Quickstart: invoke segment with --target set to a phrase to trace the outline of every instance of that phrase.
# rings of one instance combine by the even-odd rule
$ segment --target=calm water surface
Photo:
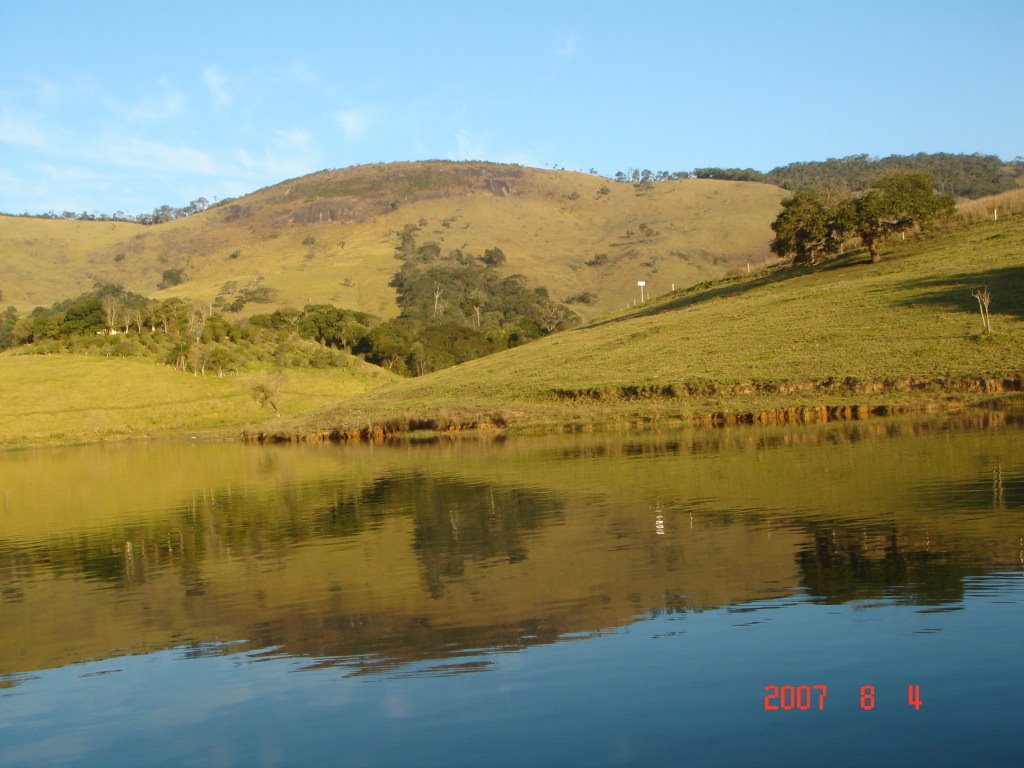
[[[335,766],[708,765],[1019,764],[1024,691],[1024,433],[1020,423],[995,415],[927,422],[879,421],[847,426],[562,437],[391,447],[263,447],[182,443],[0,453],[0,765],[330,765]]]

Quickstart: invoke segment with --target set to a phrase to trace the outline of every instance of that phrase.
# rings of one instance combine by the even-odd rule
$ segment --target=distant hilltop
[[[771,224],[786,193],[775,185],[689,178],[619,184],[599,175],[483,162],[426,161],[363,166],[324,171],[278,183],[245,196],[211,205],[196,202],[187,214],[150,227],[127,221],[89,221],[16,217],[0,218],[0,271],[5,302],[25,311],[81,294],[102,282],[155,298],[180,297],[246,313],[315,304],[330,304],[387,318],[399,313],[393,281],[402,233],[414,227],[416,246],[442,258],[480,258],[487,250],[500,249],[506,260],[496,268],[505,276],[520,274],[530,286],[544,286],[556,300],[575,300],[575,310],[585,319],[632,303],[638,280],[646,281],[648,296],[663,293],[770,260]],[[259,296],[263,305],[245,307],[238,296]]]
[[[691,178],[768,183],[791,191],[827,187],[856,191],[865,189],[882,174],[897,170],[911,170],[926,172],[933,181],[936,191],[967,199],[974,199],[1007,191],[1024,186],[1024,158],[1018,156],[1009,162],[987,154],[918,153],[875,158],[862,154],[819,161],[795,162],[764,172],[750,168],[699,167],[687,172],[630,168],[605,177],[609,181],[646,185]],[[448,190],[483,180],[484,187],[497,194],[508,194],[510,189],[503,176],[515,176],[522,172],[522,166],[474,161],[441,161],[437,160],[363,165],[318,172],[266,188],[295,184],[314,188],[316,197],[381,197],[388,204],[420,184]],[[236,204],[234,197],[218,201],[200,197],[183,206],[161,205],[150,213],[50,211],[38,214],[0,213],[52,219],[122,221],[144,224],[160,224],[199,213],[210,207]],[[398,193],[389,200],[387,191]],[[589,175],[600,175],[591,168]]]

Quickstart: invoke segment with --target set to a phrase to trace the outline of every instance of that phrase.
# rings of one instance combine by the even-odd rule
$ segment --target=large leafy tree
[[[771,227],[776,234],[771,246],[772,251],[783,258],[792,258],[793,264],[815,264],[823,256],[838,252],[850,231],[850,215],[843,205],[834,203],[823,193],[802,190],[782,202],[783,209]]]
[[[929,175],[921,172],[902,172],[888,175],[877,181],[868,192],[851,200],[853,228],[875,263],[881,261],[878,246],[887,236],[925,226],[938,219],[951,215],[954,209],[953,199],[948,195],[934,193]]]
[[[317,341],[322,344],[340,349],[351,349],[368,333],[371,318],[366,314],[338,308],[331,305],[307,305],[297,319],[297,329],[300,336]]]
[[[773,252],[798,264],[814,264],[823,257],[840,252],[846,240],[855,234],[869,253],[873,262],[880,261],[879,246],[890,235],[925,227],[953,212],[954,204],[951,196],[934,193],[929,175],[919,172],[897,172],[878,179],[865,193],[839,199],[821,192],[801,191],[783,201],[782,210],[771,226],[776,235],[771,245]]]

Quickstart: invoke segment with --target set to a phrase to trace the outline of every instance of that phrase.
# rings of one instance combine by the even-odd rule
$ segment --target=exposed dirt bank
[[[580,431],[597,428],[610,422],[632,426],[643,426],[658,423],[713,427],[743,424],[779,425],[816,424],[915,414],[947,412],[977,405],[983,397],[1024,392],[1024,374],[1007,376],[912,379],[881,382],[861,381],[850,378],[801,383],[763,382],[723,385],[710,382],[578,390],[553,391],[551,400],[573,406],[573,413],[556,418],[533,419],[528,415],[495,414],[371,420],[363,426],[303,432],[290,430],[247,432],[242,436],[245,441],[264,443],[310,442],[382,442],[418,433],[448,434],[497,430]],[[747,409],[714,409],[686,408],[689,398],[715,396],[742,402],[747,395],[792,397],[810,393],[870,396],[871,404],[798,405]],[[631,403],[639,407],[613,417],[606,410],[587,414],[587,403]],[[899,394],[917,394],[911,402],[900,402]],[[879,396],[895,395],[893,403],[878,403]]]
[[[920,392],[967,394],[997,394],[1024,391],[1024,374],[1019,373],[1008,376],[996,377],[974,376],[864,380],[848,377],[798,382],[770,381],[754,381],[731,384],[694,380],[661,385],[655,384],[587,389],[555,389],[552,393],[556,398],[575,401],[593,401],[640,400],[656,398],[671,399],[705,396],[736,397],[759,394],[770,395],[797,395],[815,393],[830,393],[856,395]]]

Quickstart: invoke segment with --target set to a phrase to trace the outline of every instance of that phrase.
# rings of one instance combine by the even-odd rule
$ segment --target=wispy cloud
[[[265,140],[254,146],[235,148],[228,160],[229,170],[225,174],[226,182],[246,192],[252,191],[255,186],[262,186],[309,173],[317,167],[320,159],[313,148],[310,134],[298,127],[285,130],[275,130],[269,136],[269,141]]]
[[[176,173],[192,173],[204,175],[212,175],[218,172],[217,165],[207,153],[194,149],[131,137],[107,142],[99,148],[92,158],[96,161],[110,163],[118,166],[155,171],[168,171],[172,170]]]
[[[125,191],[124,180],[106,168],[102,170],[92,169],[76,164],[58,164],[42,163],[31,168],[28,175],[19,175],[0,168],[0,194],[15,194],[18,199],[17,212],[25,211],[64,210],[103,210],[103,205],[96,202],[97,198],[116,189],[120,194]]]
[[[74,182],[81,182],[83,181],[94,182],[102,178],[101,174],[95,170],[89,169],[76,165],[55,165],[46,163],[37,167],[42,174],[55,181]]]
[[[188,102],[188,96],[183,92],[173,87],[165,80],[161,80],[159,91],[134,103],[125,104],[112,99],[107,99],[106,104],[108,108],[122,119],[128,122],[139,123],[161,123],[180,116],[184,113]]]
[[[228,78],[220,69],[214,66],[211,66],[204,69],[202,76],[203,81],[209,93],[215,107],[219,109],[225,107],[231,103],[234,97],[233,93],[228,87]]]
[[[248,189],[245,191],[251,191],[253,182],[260,184],[272,183],[306,174],[311,170],[309,160],[303,155],[276,152],[269,150],[264,150],[257,155],[244,148],[239,147],[235,152],[235,159],[240,167],[238,175],[247,179]]]
[[[287,71],[292,80],[299,83],[308,84],[318,84],[323,82],[323,79],[319,72],[313,65],[308,57],[291,61],[288,67]]]
[[[536,166],[537,162],[534,159],[532,154],[526,151],[513,151],[498,155],[495,159],[496,162],[507,164],[517,164],[525,166]]]
[[[295,129],[276,131],[277,143],[286,149],[299,151],[304,150],[308,147],[310,138],[307,132],[297,128]]]
[[[478,138],[473,136],[468,129],[463,128],[458,130],[455,135],[456,147],[455,154],[450,158],[454,160],[477,160],[484,159],[486,155],[486,150],[484,144]]]
[[[0,167],[0,191],[9,192],[7,191],[13,192],[18,190],[23,187],[21,180],[14,174]]]
[[[45,136],[36,124],[35,120],[25,115],[18,114],[0,105],[0,142],[17,146],[33,148],[42,148],[46,143]]]
[[[347,141],[355,141],[365,135],[370,125],[372,117],[370,111],[364,108],[351,108],[334,113],[335,121],[341,129],[344,137]]]
[[[568,59],[573,57],[576,52],[578,44],[578,40],[575,33],[570,33],[565,37],[561,43],[555,50],[555,54],[562,58]]]

